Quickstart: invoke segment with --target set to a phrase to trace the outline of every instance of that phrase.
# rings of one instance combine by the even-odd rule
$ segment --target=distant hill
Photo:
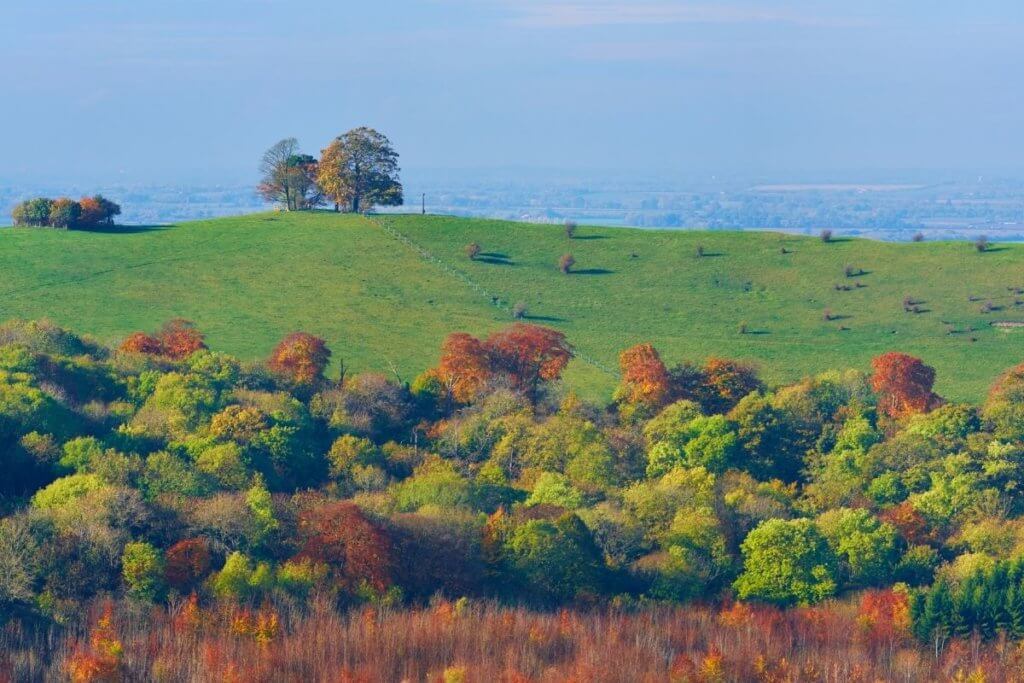
[[[758,232],[659,231],[581,227],[570,241],[561,227],[430,216],[353,216],[322,213],[267,213],[154,228],[135,227],[106,232],[0,230],[0,319],[45,317],[112,342],[135,330],[150,330],[171,317],[191,318],[208,336],[212,347],[246,358],[262,358],[289,331],[302,330],[321,335],[350,370],[396,372],[405,380],[436,362],[444,335],[458,329],[480,334],[510,323],[514,304],[525,304],[529,321],[562,329],[580,353],[566,380],[588,398],[606,398],[615,384],[618,350],[640,341],[654,342],[668,363],[717,355],[756,360],[768,381],[785,381],[827,368],[866,367],[872,355],[894,349],[918,355],[938,370],[937,391],[951,399],[978,401],[1000,371],[1024,360],[1024,328],[991,324],[1024,318],[1024,261],[1024,245],[998,245],[981,254],[965,243],[898,244],[842,239],[829,243],[813,238]],[[565,252],[575,256],[575,273],[562,275],[557,262]],[[471,241],[481,245],[481,256],[470,262],[464,248]]]

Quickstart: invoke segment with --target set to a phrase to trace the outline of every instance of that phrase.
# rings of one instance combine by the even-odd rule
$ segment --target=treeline
[[[0,527],[0,611],[66,621],[91,601],[112,595],[135,602],[264,605],[302,609],[318,600],[337,606],[423,604],[438,596],[550,606],[612,604],[625,608],[661,603],[738,600],[784,607],[805,606],[879,587],[912,614],[918,635],[1006,632],[1007,616],[943,616],[946,601],[918,590],[977,593],[979,570],[996,572],[1024,548],[1024,365],[1004,373],[981,406],[948,403],[934,393],[935,372],[920,359],[901,353],[882,354],[867,369],[827,372],[784,387],[768,387],[746,362],[716,358],[667,366],[651,344],[636,345],[620,354],[621,383],[608,405],[588,405],[559,383],[575,351],[561,332],[521,322],[482,338],[456,332],[443,341],[438,364],[407,383],[372,373],[330,373],[332,353],[325,341],[307,333],[288,334],[264,362],[246,363],[207,348],[202,331],[179,319],[155,331],[131,334],[114,350],[46,322],[11,322],[0,326],[0,485],[4,515]],[[982,601],[1014,604],[1006,590],[993,588]],[[1019,587],[1019,569],[1007,569],[1005,586]]]
[[[121,214],[121,206],[99,195],[85,197],[77,201],[64,197],[53,199],[42,197],[30,199],[17,204],[12,211],[11,215],[14,226],[49,227],[63,229],[90,228],[113,225],[114,218]]]

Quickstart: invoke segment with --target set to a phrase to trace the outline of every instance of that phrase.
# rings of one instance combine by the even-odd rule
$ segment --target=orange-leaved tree
[[[129,353],[138,353],[150,355],[162,355],[162,345],[159,339],[139,331],[128,336],[120,345],[119,350]]]
[[[466,333],[454,333],[449,335],[442,344],[440,365],[437,373],[439,378],[446,387],[455,401],[462,403],[468,403],[485,387],[491,375],[489,362],[486,351],[480,340]]]
[[[275,347],[268,361],[268,367],[274,372],[285,377],[298,384],[313,384],[323,379],[323,374],[327,367],[331,356],[331,352],[323,339],[303,332],[296,332],[288,335]]]
[[[119,348],[123,352],[163,356],[178,360],[186,358],[195,352],[207,348],[204,335],[188,320],[177,318],[169,321],[154,335],[138,332],[129,335],[122,343]]]
[[[879,396],[879,408],[882,413],[890,418],[899,419],[910,415],[927,412],[938,405],[942,401],[932,390],[935,379],[935,370],[922,362],[919,358],[898,352],[889,352],[874,358],[871,362],[874,373],[871,379],[872,387]]]
[[[657,350],[649,343],[636,345],[623,351],[618,358],[622,375],[622,386],[618,393],[621,400],[633,404],[642,404],[652,407],[659,407],[666,401],[670,393],[670,381],[668,372]]]
[[[535,399],[543,383],[559,379],[564,369],[573,356],[572,349],[561,332],[536,325],[518,323],[492,334],[484,342],[466,333],[451,333],[444,341],[437,376],[446,385],[454,400],[465,403],[476,397],[492,379],[500,378],[513,388]]]
[[[516,323],[510,327],[490,335],[484,343],[492,371],[507,376],[515,387],[534,399],[543,381],[557,381],[573,356],[573,349],[567,342],[563,333],[540,326],[522,323]]]
[[[177,318],[166,322],[157,335],[162,347],[162,354],[171,358],[178,359],[187,358],[195,352],[207,348],[204,335],[197,329],[192,322],[181,318]]]

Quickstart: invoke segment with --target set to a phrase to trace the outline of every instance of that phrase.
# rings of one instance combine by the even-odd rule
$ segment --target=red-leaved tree
[[[303,543],[298,557],[326,564],[330,567],[332,575],[340,587],[346,590],[353,590],[364,582],[378,591],[385,591],[392,583],[392,564],[390,540],[384,530],[367,518],[357,505],[349,502],[333,502],[314,507],[300,514],[299,528]]]
[[[871,379],[872,387],[879,395],[879,410],[890,418],[898,419],[914,414],[928,412],[942,401],[932,390],[935,379],[935,370],[917,358],[906,354],[895,352],[889,352],[874,358],[871,363],[874,373]]]
[[[165,578],[169,586],[183,592],[196,588],[210,571],[212,564],[211,552],[208,542],[201,538],[193,538],[180,541],[168,548],[165,554]]]
[[[298,384],[313,384],[323,379],[323,374],[327,367],[331,356],[331,352],[323,339],[303,332],[296,332],[288,335],[274,348],[268,361],[268,367],[274,372]]]

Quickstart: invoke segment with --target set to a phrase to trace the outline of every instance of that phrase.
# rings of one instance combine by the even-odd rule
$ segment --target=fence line
[[[445,273],[457,279],[470,288],[489,300],[490,304],[514,317],[514,309],[505,298],[494,294],[463,272],[452,266],[417,243],[395,227],[389,217],[380,214],[366,215],[370,221],[379,227],[386,233],[409,248],[416,253],[424,260],[435,265]],[[599,361],[575,349],[573,355],[598,370],[612,377],[619,377],[617,373]]]

